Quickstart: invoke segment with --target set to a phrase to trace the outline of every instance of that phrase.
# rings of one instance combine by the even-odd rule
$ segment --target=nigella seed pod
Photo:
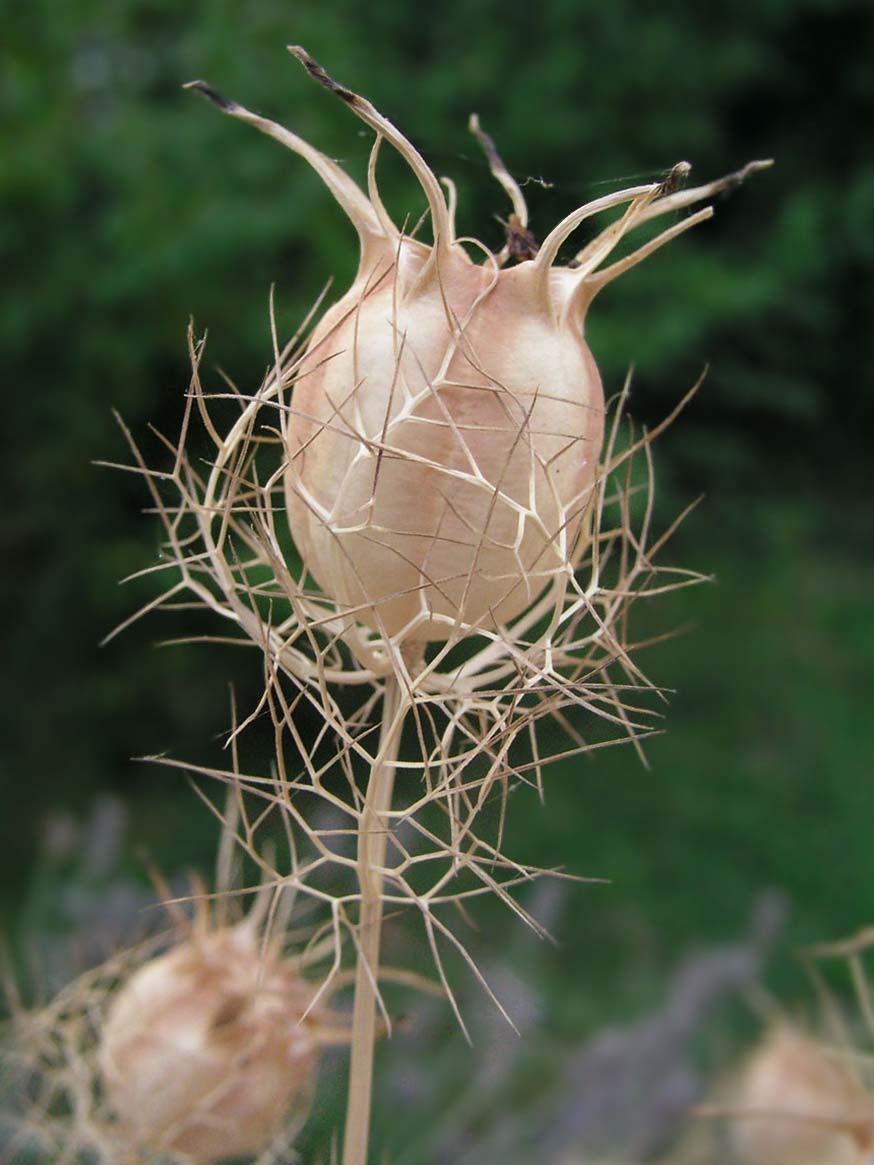
[[[751,1057],[738,1082],[730,1111],[734,1114],[730,1137],[738,1161],[748,1165],[769,1165],[783,1161],[795,1165],[865,1165],[874,1146],[874,1097],[866,1091],[852,1067],[852,1058],[819,1045],[812,1037],[783,1023],[773,1029]]]
[[[445,640],[480,630],[494,634],[520,614],[551,584],[563,587],[588,537],[604,429],[604,396],[599,373],[582,331],[588,306],[601,287],[712,211],[703,208],[606,268],[601,265],[625,233],[651,218],[708,197],[769,163],[754,163],[728,178],[688,192],[675,189],[690,167],[680,162],[665,180],[609,194],[565,217],[538,247],[529,231],[525,199],[474,117],[470,125],[513,204],[505,248],[494,254],[482,243],[456,237],[453,187],[448,202],[440,182],[413,145],[367,101],[334,82],[302,48],[290,49],[316,79],[342,98],[377,135],[369,169],[367,195],[337,164],[287,130],[219,96],[203,82],[191,83],[230,115],[253,124],[304,157],[319,173],[357,229],[361,250],[358,273],[347,293],[322,317],[294,371],[292,403],[283,430],[287,459],[285,489],[290,530],[309,572],[339,611],[395,641]],[[381,141],[389,142],[411,166],[428,201],[433,240],[428,246],[395,226],[382,204],[376,180],[376,160]],[[627,203],[624,215],[594,238],[567,267],[555,264],[561,245],[585,219]]]
[[[123,1136],[145,1153],[177,1152],[198,1163],[209,1163],[261,1152],[276,1134],[296,1102],[304,1105],[316,1071],[319,1043],[315,1034],[318,1015],[305,1016],[314,988],[303,979],[294,965],[262,949],[256,929],[244,923],[194,935],[136,970],[114,997],[102,1030],[99,1063],[106,1098]]]

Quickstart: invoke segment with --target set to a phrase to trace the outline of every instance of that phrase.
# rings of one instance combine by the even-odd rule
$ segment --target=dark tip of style
[[[212,103],[225,112],[232,112],[237,108],[236,103],[225,97],[205,81],[201,80],[194,80],[183,85],[184,89],[198,92]]]
[[[334,80],[318,62],[301,46],[289,45],[287,50],[299,60],[313,78],[341,99],[350,105],[354,105],[358,99],[354,93]]]

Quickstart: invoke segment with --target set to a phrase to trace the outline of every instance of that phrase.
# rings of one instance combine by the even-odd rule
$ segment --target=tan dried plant
[[[209,895],[196,879],[191,896],[174,898],[160,876],[153,875],[163,902],[164,923],[143,940],[120,951],[73,981],[45,1006],[25,1008],[11,989],[12,1021],[4,1043],[4,1072],[16,1095],[13,1136],[4,1145],[3,1162],[43,1160],[59,1165],[202,1165],[244,1157],[261,1165],[293,1161],[293,1142],[310,1113],[322,1048],[349,1041],[348,1022],[330,1009],[320,989],[317,970],[333,946],[315,937],[313,929],[289,925],[296,906],[292,889],[278,895],[272,881],[250,895],[239,886],[239,864],[235,859],[235,830],[243,808],[236,789],[227,799],[215,890]]]
[[[456,234],[454,186],[438,180],[413,145],[367,101],[334,82],[303,49],[293,55],[375,133],[365,192],[340,166],[290,131],[224,98],[202,80],[190,84],[225,112],[280,141],[316,169],[358,232],[361,263],[352,287],[315,322],[319,303],[297,336],[281,345],[271,309],[274,360],[258,390],[206,392],[199,374],[205,345],[189,330],[192,377],[180,436],[165,442],[170,465],[153,469],[126,434],[165,531],[164,558],[154,569],[170,582],[144,610],[202,607],[220,618],[228,632],[205,637],[253,646],[261,653],[265,681],[262,699],[231,737],[267,712],[275,730],[275,766],[264,775],[182,766],[243,788],[285,824],[288,850],[270,873],[277,889],[290,887],[322,908],[334,952],[321,991],[331,993],[351,960],[355,967],[350,1083],[342,1163],[365,1165],[377,1014],[390,1032],[391,1017],[382,995],[381,929],[386,911],[418,915],[439,982],[463,1027],[445,962],[449,953],[480,974],[452,923],[477,895],[496,896],[536,931],[512,891],[542,873],[504,851],[504,819],[512,790],[526,785],[540,793],[542,766],[618,738],[638,742],[652,730],[651,684],[632,657],[627,614],[636,600],[697,581],[696,575],[659,566],[655,558],[674,528],[653,535],[651,443],[660,430],[624,437],[621,400],[606,431],[601,379],[582,333],[585,314],[598,290],[713,211],[705,206],[605,267],[608,256],[629,231],[735,186],[764,162],[697,189],[680,190],[690,167],[680,162],[663,180],[606,195],[570,214],[538,246],[529,229],[525,198],[475,118],[471,125],[512,205],[505,246],[498,252]],[[432,243],[394,225],[379,195],[375,164],[385,141],[411,166],[427,201]],[[580,223],[617,206],[626,209],[562,267],[558,251]],[[236,828],[238,846],[263,867],[257,812]],[[314,736],[301,727],[305,708],[319,717]],[[541,720],[550,720],[549,746],[536,733]],[[205,437],[212,449],[206,459],[191,453]]]
[[[770,1165],[781,1161],[797,1165],[866,1165],[874,1154],[874,1058],[870,1049],[874,1035],[874,1006],[870,973],[863,961],[874,945],[874,929],[867,928],[849,939],[819,945],[804,952],[804,962],[817,988],[822,1011],[816,1024],[778,1014],[732,1080],[721,1086],[721,1098],[699,1109],[699,1115],[725,1121],[730,1160],[738,1165]],[[848,971],[854,1006],[842,1001],[824,973],[826,964],[842,963]]]
[[[849,1056],[829,1048],[798,1026],[782,1023],[774,1027],[746,1063],[732,1101],[736,1110],[731,1129],[731,1141],[737,1158],[746,1165],[768,1165],[772,1162],[784,1161],[799,1165],[864,1165],[869,1156],[874,1130],[874,1107],[871,1096],[863,1086]]]

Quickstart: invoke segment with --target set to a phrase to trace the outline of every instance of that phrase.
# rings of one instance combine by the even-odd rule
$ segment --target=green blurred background
[[[459,184],[461,228],[498,247],[505,204],[465,128],[475,109],[527,192],[538,237],[579,203],[689,159],[700,182],[762,156],[778,165],[717,204],[717,216],[620,281],[595,303],[587,332],[610,392],[634,364],[633,416],[657,422],[709,364],[704,390],[657,448],[659,523],[703,492],[707,496],[669,547],[670,561],[715,575],[715,582],[648,607],[640,634],[689,628],[647,653],[648,674],[676,692],[646,768],[625,748],[553,772],[544,810],[515,823],[528,856],[612,881],[574,892],[556,951],[536,956],[556,1027],[582,1036],[602,1017],[629,1014],[689,946],[737,935],[762,888],[781,889],[791,910],[771,979],[790,998],[803,991],[789,952],[799,943],[838,936],[874,920],[874,874],[871,700],[874,692],[870,469],[874,211],[874,16],[869,0],[764,0],[712,7],[695,1],[455,0],[420,9],[399,0],[94,2],[5,4],[0,86],[0,264],[5,284],[0,330],[4,377],[3,546],[2,922],[20,946],[53,895],[39,847],[46,818],[61,811],[86,815],[96,796],[111,791],[132,810],[124,861],[135,877],[139,845],[167,870],[210,863],[214,827],[179,775],[130,760],[159,751],[206,759],[227,719],[227,681],[251,698],[261,680],[245,659],[213,648],[154,648],[183,625],[147,620],[101,650],[97,642],[151,593],[147,583],[119,589],[118,578],[154,560],[160,535],[136,480],[92,465],[126,457],[112,408],[144,439],[150,422],[174,432],[187,382],[186,321],[210,332],[206,363],[253,389],[270,357],[268,287],[275,282],[280,333],[290,333],[331,273],[342,290],[355,267],[355,236],[305,163],[179,88],[195,76],[281,121],[362,176],[371,138],[348,110],[314,85],[283,48],[300,41],[342,82],[366,95],[411,136],[433,166]],[[383,162],[388,205],[400,214],[421,204],[402,164]]]

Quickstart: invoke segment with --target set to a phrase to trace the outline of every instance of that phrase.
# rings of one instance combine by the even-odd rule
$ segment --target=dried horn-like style
[[[255,125],[306,158],[323,177],[362,237],[361,263],[352,287],[320,320],[294,370],[294,393],[283,431],[288,461],[285,488],[291,533],[309,571],[338,611],[395,643],[455,639],[472,631],[496,632],[523,613],[552,582],[565,587],[582,540],[589,538],[604,431],[604,397],[599,373],[583,336],[584,310],[602,284],[699,219],[689,219],[599,275],[600,266],[623,236],[649,218],[709,196],[744,177],[747,171],[686,194],[673,192],[687,165],[675,167],[668,180],[610,194],[573,212],[548,235],[535,258],[504,268],[506,251],[495,255],[478,243],[484,261],[476,264],[455,236],[440,182],[411,143],[367,101],[333,81],[303,48],[290,49],[304,67],[405,159],[422,186],[430,211],[434,240],[431,247],[396,230],[380,201],[371,165],[368,197],[337,166],[290,133],[222,98],[201,81],[192,84],[226,112]],[[567,268],[554,264],[561,244],[586,219],[625,202],[630,208]],[[527,208],[517,187],[475,118],[470,127],[484,146],[493,172],[511,197],[520,229],[527,228]]]

